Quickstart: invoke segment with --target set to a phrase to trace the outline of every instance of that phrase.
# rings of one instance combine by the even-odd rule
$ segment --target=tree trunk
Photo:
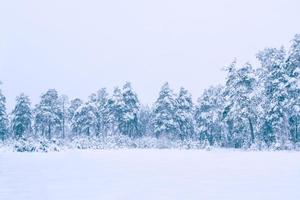
[[[296,125],[295,130],[295,142],[298,142],[299,137],[298,132],[298,116],[296,116],[296,120],[295,127]]]
[[[50,141],[51,138],[51,125],[48,125],[48,135]]]
[[[254,134],[253,125],[251,120],[249,116],[248,119],[250,128],[251,138],[251,143],[254,143],[255,138]]]
[[[65,136],[65,103],[63,100],[63,113],[62,126],[63,126],[62,129],[62,137],[64,140]]]

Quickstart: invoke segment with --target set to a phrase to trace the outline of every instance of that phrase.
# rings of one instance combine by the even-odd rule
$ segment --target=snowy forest
[[[31,105],[30,97],[24,94],[19,95],[12,111],[8,112],[6,108],[6,98],[0,89],[0,141],[2,147],[11,147],[18,151],[38,151],[59,150],[65,148],[95,148],[99,149],[120,148],[229,148],[264,150],[299,149],[300,144],[300,33],[291,40],[290,48],[266,48],[256,54],[260,66],[253,66],[249,63],[239,66],[235,60],[225,67],[226,73],[226,80],[224,84],[207,88],[197,102],[193,102],[192,96],[187,89],[182,88],[176,93],[167,82],[162,86],[157,99],[151,106],[142,105],[137,95],[128,81],[121,87],[116,87],[111,95],[103,88],[89,96],[88,101],[84,102],[80,98],[70,99],[66,95],[61,95],[54,89],[50,89],[40,96],[40,102],[36,105]]]

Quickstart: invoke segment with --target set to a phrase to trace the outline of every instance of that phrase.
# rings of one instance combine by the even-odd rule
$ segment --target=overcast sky
[[[187,87],[196,99],[206,87],[224,82],[224,72],[220,70],[224,65],[229,64],[236,56],[240,63],[249,61],[255,64],[255,55],[257,51],[266,47],[272,47],[289,46],[289,42],[296,33],[300,33],[300,0],[294,0],[208,0],[111,0],[107,1],[95,0],[78,1],[74,0],[2,0],[0,6],[0,80],[4,83],[1,87],[8,100],[9,109],[14,105],[15,97],[22,92],[30,95],[34,104],[38,102],[40,94],[50,88],[55,88],[61,93],[66,94],[71,97],[79,97],[84,99],[93,92],[102,87],[107,87],[111,91],[114,86],[121,85],[126,81],[130,81],[137,92],[142,102],[150,104],[157,98],[160,87],[167,80],[176,91],[180,86]]]

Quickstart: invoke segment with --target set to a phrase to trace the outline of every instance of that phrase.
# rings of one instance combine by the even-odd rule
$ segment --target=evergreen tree
[[[262,75],[261,82],[264,88],[264,93],[266,96],[264,104],[264,111],[265,113],[262,120],[265,121],[261,125],[261,132],[263,136],[263,140],[269,145],[273,144],[277,141],[277,145],[284,145],[285,141],[287,141],[289,137],[289,129],[287,112],[287,108],[288,92],[286,86],[288,81],[285,73],[285,69],[284,64],[286,53],[283,48],[279,49],[272,48],[268,48],[260,52],[257,56],[262,66]]]
[[[61,95],[59,98],[60,108],[62,113],[62,117],[61,121],[62,123],[61,127],[62,131],[62,138],[65,138],[65,135],[68,118],[68,113],[67,109],[69,102],[69,100],[67,96],[65,95]]]
[[[108,120],[110,125],[109,125],[112,132],[112,133],[116,134],[117,133],[122,133],[121,126],[124,113],[125,110],[124,109],[125,107],[123,99],[123,96],[120,88],[116,87],[111,98],[109,98],[108,103],[108,111],[109,109]]]
[[[223,146],[227,144],[227,140],[226,134],[224,131],[225,128],[221,122],[222,118],[222,114],[224,109],[224,99],[222,95],[223,91],[223,87],[220,86],[216,87],[210,87],[209,89],[205,90],[201,97],[198,99],[198,103],[195,110],[195,118],[197,137],[202,141],[208,141],[210,145],[214,145]]]
[[[71,122],[73,117],[74,117],[75,113],[80,106],[82,106],[83,103],[81,99],[77,98],[74,99],[70,101],[70,106],[68,107],[67,116],[68,121]]]
[[[16,105],[13,111],[12,112],[12,120],[11,124],[13,132],[16,138],[20,138],[21,137],[25,135],[23,134],[29,134],[32,130],[32,119],[31,104],[28,96],[22,94],[16,98]]]
[[[109,124],[110,122],[109,118],[108,99],[108,94],[106,90],[106,88],[101,88],[97,93],[97,97],[95,103],[96,103],[97,111],[97,123],[96,127],[97,131],[97,135],[102,134],[102,136],[106,135],[109,128]]]
[[[4,95],[3,96],[2,91],[0,88],[0,140],[4,140],[7,136],[8,138],[8,119],[6,111],[6,99]]]
[[[148,136],[152,135],[153,131],[153,130],[151,122],[152,116],[151,109],[147,106],[141,106],[141,107],[138,114],[138,131],[141,136]]]
[[[159,96],[154,105],[153,112],[153,117],[152,121],[154,134],[155,134],[157,138],[161,136],[164,136],[170,138],[175,138],[177,137],[178,129],[178,125],[176,122],[175,117],[175,113],[176,103],[175,96],[173,92],[170,88],[168,83],[165,83],[162,87]]]
[[[72,119],[72,126],[73,132],[78,133],[83,133],[87,135],[88,136],[92,135],[91,134],[96,132],[96,123],[97,115],[96,117],[97,110],[94,104],[90,102],[87,102],[79,107],[75,112],[75,113]]]
[[[176,100],[175,116],[176,122],[178,125],[178,135],[181,140],[188,138],[190,138],[191,139],[194,135],[194,124],[195,126],[194,119],[194,107],[191,94],[185,89],[184,88],[180,88],[179,94]]]
[[[290,48],[287,60],[285,64],[285,68],[286,74],[288,77],[287,87],[288,93],[288,105],[287,103],[288,109],[289,122],[290,130],[290,138],[293,142],[297,142],[300,141],[300,97],[300,43],[300,34],[297,34],[292,41],[292,44]]]
[[[122,115],[120,125],[120,129],[122,133],[131,137],[137,136],[138,132],[137,133],[138,124],[138,120],[137,116],[139,111],[140,105],[139,101],[136,94],[133,90],[130,83],[127,82],[123,87],[122,92],[123,106],[122,111]]]
[[[234,62],[227,68],[228,76],[226,81],[226,85],[224,93],[226,100],[226,106],[224,110],[224,119],[228,125],[230,135],[229,136],[233,146],[237,147],[241,147],[245,145],[249,145],[254,142],[255,136],[254,130],[256,115],[255,106],[255,102],[252,98],[256,85],[256,81],[254,72],[251,65],[247,63],[240,68],[236,68],[236,63]]]
[[[46,135],[47,134],[49,139],[51,139],[53,131],[60,131],[62,127],[62,111],[60,105],[57,91],[55,89],[51,89],[41,96],[41,100],[40,103],[36,106],[35,113],[35,126],[37,133],[38,131],[42,133],[42,135]]]

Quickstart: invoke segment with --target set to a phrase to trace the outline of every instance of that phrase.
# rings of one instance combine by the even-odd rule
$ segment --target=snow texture
[[[299,184],[300,180],[300,153],[283,151],[277,152],[248,152],[224,150],[215,150],[211,151],[197,150],[95,150],[88,150],[41,153],[24,153],[6,152],[2,149],[0,153],[0,200],[20,200],[24,199],[37,200],[83,200],[103,199],[107,200],[162,199],[186,199],[190,200],[211,199],[233,200],[238,199],[248,200],[259,199],[281,199],[298,200],[300,196]]]

